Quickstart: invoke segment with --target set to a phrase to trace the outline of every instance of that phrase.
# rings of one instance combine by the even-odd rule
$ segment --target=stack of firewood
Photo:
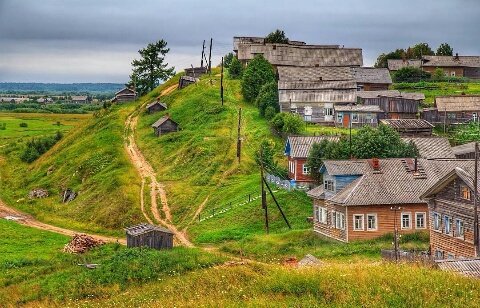
[[[64,252],[77,254],[80,253],[84,253],[90,249],[104,244],[104,242],[100,240],[95,239],[92,237],[85,234],[75,234],[72,239],[64,248]]]

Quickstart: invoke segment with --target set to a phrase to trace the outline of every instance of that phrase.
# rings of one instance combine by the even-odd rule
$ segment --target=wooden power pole
[[[398,212],[401,208],[397,206],[394,206],[390,209],[394,211],[394,247],[395,257],[395,261],[398,262],[399,258],[399,238],[397,222],[397,210]]]
[[[265,220],[265,228],[267,235],[269,232],[268,211],[266,196],[266,193],[264,185],[264,177],[263,158],[263,146],[260,150],[261,176],[261,186],[262,206],[263,210],[264,208]]]
[[[205,52],[204,54],[205,48],[205,40],[203,40],[202,52],[201,59],[201,66],[203,69],[203,64],[204,56]]]
[[[220,91],[222,107],[224,104],[224,93],[223,80],[224,64],[224,59],[222,56],[221,65],[221,82]]]
[[[209,54],[208,69],[208,70],[211,75],[211,57],[212,49],[213,39],[212,37],[210,41]]]
[[[474,191],[473,194],[474,199],[473,203],[474,207],[474,242],[476,257],[480,257],[480,239],[479,232],[478,209],[478,188],[477,190],[478,184],[478,165],[479,155],[478,146],[478,142],[475,142],[475,159],[474,164],[475,162],[474,171],[474,180],[473,187]]]
[[[240,163],[241,159],[241,124],[242,108],[239,108],[238,122],[237,137],[237,153],[238,163]]]

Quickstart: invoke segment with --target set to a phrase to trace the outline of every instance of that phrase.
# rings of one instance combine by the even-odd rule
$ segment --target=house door
[[[343,116],[343,127],[347,128],[348,126],[349,128],[350,118],[350,114],[346,113],[344,113]]]

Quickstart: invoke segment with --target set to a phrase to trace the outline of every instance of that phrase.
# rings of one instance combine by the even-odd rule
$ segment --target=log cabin
[[[170,118],[171,117],[167,114],[155,122],[151,127],[153,128],[154,132],[154,133],[157,137],[171,132],[175,132],[179,130],[179,124]]]
[[[313,200],[314,232],[340,241],[347,242],[364,239],[370,239],[394,232],[396,226],[401,234],[420,231],[427,232],[429,227],[427,202],[419,198],[430,185],[436,182],[456,166],[464,166],[464,162],[453,160],[434,160],[399,158],[384,159],[342,160],[344,161],[326,160],[320,171],[323,176],[323,185],[316,187],[307,193]]]
[[[445,125],[460,124],[470,122],[478,122],[480,115],[480,95],[453,95],[449,96],[436,96],[433,108],[424,108],[422,114],[422,118],[432,123]]]
[[[117,92],[112,100],[112,102],[116,102],[119,103],[131,101],[135,100],[137,97],[137,92],[132,89],[125,87],[125,88]]]
[[[475,253],[474,236],[474,209],[473,205],[474,191],[475,187],[473,185],[474,161],[470,160],[468,166],[457,167],[449,172],[429,187],[421,196],[428,203],[428,207],[430,215],[430,250],[435,259],[442,259],[469,258],[480,257]],[[477,192],[480,187],[476,186]]]
[[[146,106],[146,111],[150,114],[160,111],[168,110],[166,109],[168,108],[166,104],[161,102],[158,100],[155,101],[151,103]]]
[[[359,91],[356,93],[357,97],[357,103],[365,105],[377,105],[385,112],[380,115],[380,119],[416,119],[420,104],[425,99],[425,95],[422,93],[411,93],[401,92],[393,90],[387,91]]]
[[[174,234],[169,230],[160,226],[156,226],[149,224],[142,223],[138,225],[130,227],[125,229],[126,233],[127,241],[127,247],[131,248],[134,247],[146,247],[159,250],[160,249],[171,249],[173,246],[173,238]]]

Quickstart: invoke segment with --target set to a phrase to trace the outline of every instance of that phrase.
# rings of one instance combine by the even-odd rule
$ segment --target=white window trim
[[[452,231],[453,221],[451,216],[447,215],[443,215],[443,219],[444,229],[444,234],[448,235],[453,236]],[[447,224],[445,220],[448,216],[448,224]],[[447,231],[447,225],[448,225],[449,231],[448,233]]]
[[[326,208],[325,207],[321,207],[319,206],[317,210],[318,210],[317,216],[318,218],[318,222],[322,223],[323,224],[327,224],[328,220],[327,218],[328,212]]]
[[[306,165],[307,164],[303,164],[302,167],[302,173],[303,175],[307,175],[310,174],[309,169]],[[304,171],[307,170],[307,172]]]
[[[455,237],[458,238],[464,239],[465,237],[465,227],[464,220],[460,219],[461,218],[456,218],[455,221]],[[457,232],[458,221],[462,222],[462,224],[463,234],[459,235]]]
[[[426,212],[415,212],[415,229],[420,229],[418,230],[425,229],[426,229],[426,222],[427,217]],[[423,215],[423,222],[424,226],[422,227],[418,227],[417,224],[417,215],[419,215],[419,214]]]
[[[401,215],[400,219],[401,229],[404,230],[408,230],[412,229],[412,217],[411,212],[402,212]],[[403,217],[404,215],[408,215],[409,217],[409,227],[404,227],[403,222]]]
[[[353,214],[353,231],[364,231],[364,226],[365,228],[364,221],[364,215],[362,214]],[[361,217],[361,222],[362,228],[356,228],[356,217]]]
[[[441,215],[439,213],[435,212],[433,212],[432,219],[433,225],[431,229],[437,232],[441,232],[441,226],[442,222],[441,219]],[[434,228],[436,227],[436,218],[438,218],[438,229]]]
[[[377,214],[375,213],[367,213],[366,216],[367,216],[366,223],[366,227],[367,231],[377,231],[378,229],[378,221]],[[375,228],[369,228],[368,223],[368,217],[371,216],[375,217]]]

